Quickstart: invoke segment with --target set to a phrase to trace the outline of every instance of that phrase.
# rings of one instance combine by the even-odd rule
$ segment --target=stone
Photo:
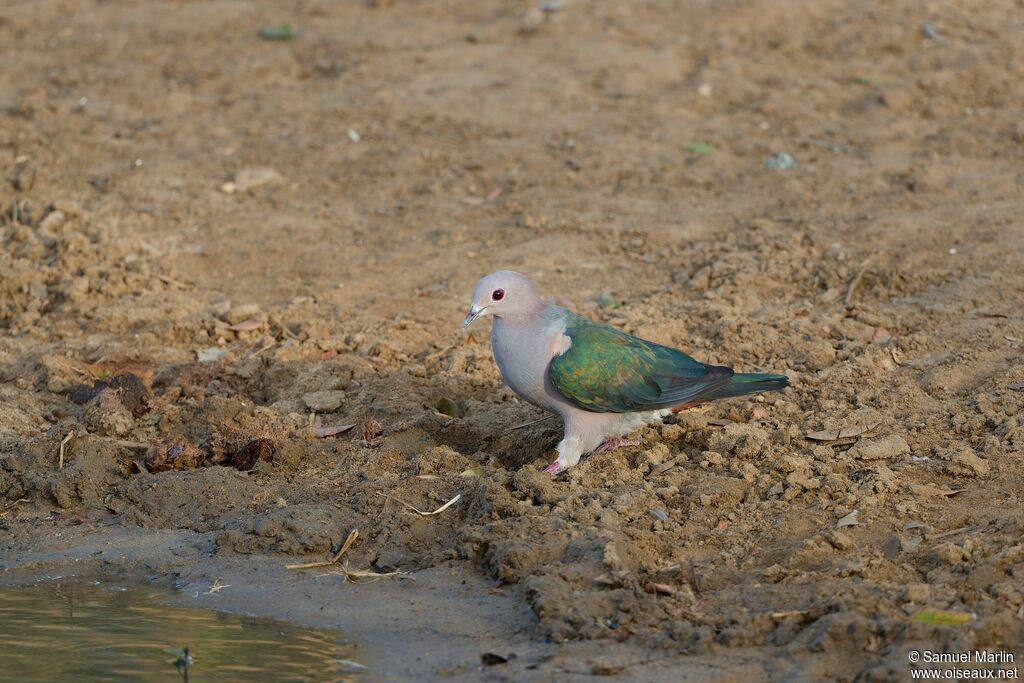
[[[345,396],[345,392],[337,390],[325,390],[306,393],[302,398],[303,402],[309,410],[319,413],[328,413],[336,411],[341,407],[343,400]]]
[[[893,459],[910,454],[910,447],[904,438],[898,435],[887,435],[882,437],[860,440],[850,449],[849,454],[858,459],[870,460]]]

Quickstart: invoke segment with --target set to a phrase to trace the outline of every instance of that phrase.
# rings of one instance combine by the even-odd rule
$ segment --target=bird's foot
[[[555,460],[542,471],[549,474],[553,477],[558,475],[565,471],[567,468],[562,465],[558,460]]]
[[[640,441],[627,439],[620,437],[613,437],[603,442],[593,453],[603,453],[615,450],[622,447],[640,445]]]

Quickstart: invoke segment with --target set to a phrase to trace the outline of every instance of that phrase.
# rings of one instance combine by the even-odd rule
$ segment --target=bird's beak
[[[462,329],[466,329],[471,324],[480,316],[485,309],[482,307],[472,306],[469,310],[462,324]]]

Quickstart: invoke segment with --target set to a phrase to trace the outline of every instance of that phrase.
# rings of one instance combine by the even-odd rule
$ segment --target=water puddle
[[[106,681],[215,683],[220,682],[368,682],[368,669],[354,660],[356,647],[341,640],[339,632],[303,629],[278,621],[230,614],[212,610],[160,604],[168,594],[153,588],[125,587],[79,581],[53,582],[25,588],[0,588],[0,679],[14,681]],[[184,648],[188,648],[189,666],[184,666]]]

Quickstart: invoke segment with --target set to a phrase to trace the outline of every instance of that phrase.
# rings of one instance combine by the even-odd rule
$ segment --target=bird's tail
[[[775,391],[785,389],[789,384],[789,377],[782,375],[763,373],[735,373],[730,379],[729,383],[698,395],[695,399],[672,407],[672,412],[676,413],[715,400],[769,391]]]
[[[713,390],[701,396],[701,401],[709,401],[724,398],[734,397],[768,391],[781,390],[789,385],[789,378],[784,375],[761,373],[738,373],[733,375],[729,383]]]

